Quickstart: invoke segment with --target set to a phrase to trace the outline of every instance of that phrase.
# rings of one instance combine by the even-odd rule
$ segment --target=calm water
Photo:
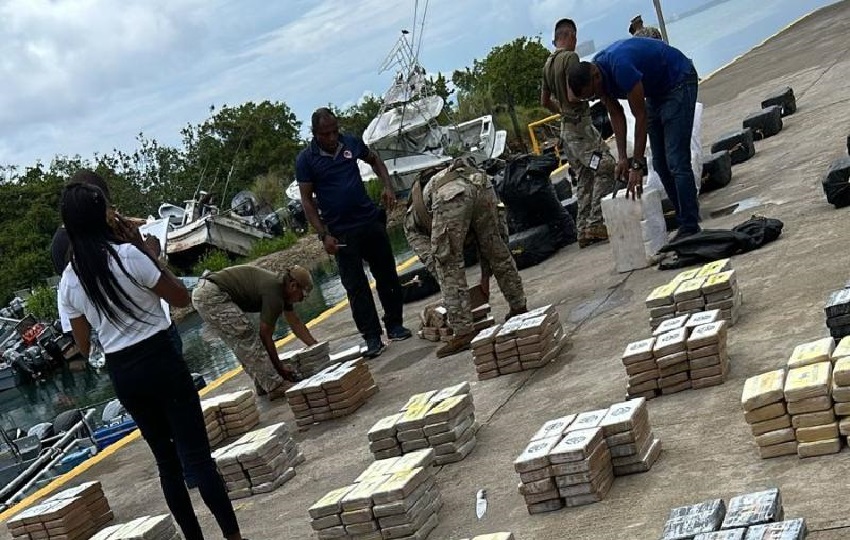
[[[687,17],[671,21],[667,26],[671,42],[692,58],[700,74],[704,76],[742,54],[782,28],[812,10],[834,3],[828,0],[729,0],[713,3],[712,7]],[[111,399],[114,395],[106,374],[87,370],[83,372],[64,372],[36,386],[18,388],[0,393],[0,427],[7,428],[14,426],[25,428],[42,421],[51,421],[59,412],[72,408],[80,408]],[[193,316],[182,322],[180,328],[184,343],[184,354],[193,372],[201,373],[208,382],[238,365],[235,357],[221,342],[207,332],[202,331],[199,317]],[[335,265],[331,258],[313,270],[317,286],[308,299],[296,308],[304,320],[309,320],[344,298],[345,294],[337,275]],[[412,255],[400,229],[390,231],[394,249],[398,262],[406,259]],[[656,24],[651,2],[638,4],[647,24]],[[615,35],[587,36],[595,39],[597,46],[621,37],[619,27]],[[663,1],[666,15],[675,19],[676,0]],[[289,330],[282,324],[278,329],[278,337],[285,335]]]

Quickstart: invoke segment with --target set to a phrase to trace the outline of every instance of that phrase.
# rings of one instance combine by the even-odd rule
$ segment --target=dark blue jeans
[[[698,89],[698,78],[695,70],[686,76],[685,80],[661,98],[647,98],[648,128],[648,136],[652,152],[653,167],[659,175],[666,192],[675,209],[680,232],[691,233],[699,231],[699,211],[698,194],[691,162],[690,147]]]
[[[222,480],[212,459],[199,397],[185,362],[177,355],[172,338],[166,330],[120,351],[106,354],[106,366],[118,398],[136,422],[154,456],[158,468],[162,490],[167,504],[186,540],[202,540],[203,536],[183,476],[183,467],[192,470],[202,498],[217,521],[225,537],[239,532],[236,516]]]
[[[403,324],[403,304],[402,289],[397,272],[394,257],[386,228],[386,215],[382,212],[382,217],[348,232],[334,235],[345,247],[340,248],[335,256],[341,281],[347,293],[356,327],[364,338],[378,337],[383,333],[373,297],[363,265],[367,263],[376,283],[376,289],[384,311],[384,324],[388,329]]]

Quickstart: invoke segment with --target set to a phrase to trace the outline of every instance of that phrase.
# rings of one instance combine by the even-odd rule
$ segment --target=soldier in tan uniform
[[[437,357],[449,356],[467,348],[474,337],[472,312],[464,265],[464,249],[468,235],[474,235],[482,264],[482,284],[485,294],[489,295],[489,275],[494,275],[509,306],[509,317],[526,311],[526,300],[521,279],[504,237],[497,206],[498,202],[490,180],[486,174],[461,160],[455,160],[449,167],[435,174],[429,180],[427,175],[415,182],[411,194],[411,202],[405,221],[405,230],[408,241],[429,271],[436,276],[440,284],[449,323],[455,336],[437,351]]]
[[[614,190],[614,170],[616,162],[592,122],[588,103],[568,100],[567,74],[570,67],[581,62],[575,51],[577,32],[575,23],[569,19],[562,19],[556,24],[553,43],[556,49],[548,58],[543,68],[541,105],[554,113],[561,115],[561,136],[562,148],[570,165],[574,169],[577,181],[578,215],[577,225],[579,246],[583,248],[594,243],[607,241],[608,237],[601,210],[601,199]]]
[[[281,362],[274,343],[273,334],[279,317],[283,315],[294,335],[309,346],[317,342],[293,309],[293,304],[302,301],[313,288],[312,276],[305,268],[296,265],[279,274],[255,266],[239,265],[207,274],[200,279],[192,294],[192,303],[201,317],[230,348],[254,383],[260,395],[268,394],[270,401],[284,397],[284,392],[296,378],[293,372]],[[260,313],[259,332],[245,313]]]
[[[644,37],[656,39],[663,41],[663,37],[659,29],[651,26],[645,26],[641,15],[637,15],[630,21],[630,25],[628,30],[631,35],[635,37]]]

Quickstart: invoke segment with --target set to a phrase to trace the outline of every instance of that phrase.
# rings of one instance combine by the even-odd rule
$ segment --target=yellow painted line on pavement
[[[99,453],[83,462],[68,472],[56,478],[12,507],[0,513],[0,523],[4,522],[48,495],[62,487],[72,480],[113,455],[118,451],[139,438],[140,432],[135,430],[127,436],[114,443]],[[239,366],[225,373],[210,383],[198,393],[203,397],[221,386],[244,370]],[[339,302],[329,308],[307,323],[308,327],[312,328],[325,321],[348,305],[348,299]],[[397,266],[397,271],[402,272],[414,264],[419,259],[415,256],[406,260]],[[274,343],[278,347],[282,347],[296,339],[291,333]],[[369,285],[374,288],[374,280]]]

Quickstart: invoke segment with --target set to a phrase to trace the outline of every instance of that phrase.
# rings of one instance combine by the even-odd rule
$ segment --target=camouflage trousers
[[[460,179],[447,184],[434,194],[432,206],[433,212],[431,244],[449,324],[457,336],[473,332],[473,320],[464,264],[464,242],[470,229],[475,235],[483,265],[488,265],[511,309],[518,309],[527,305],[521,279],[507,244],[500,233],[500,223],[495,192],[485,176],[480,175],[483,180],[481,184],[468,180]]]
[[[223,291],[214,283],[206,279],[201,279],[192,293],[192,303],[204,322],[213,330],[232,351],[254,383],[257,387],[269,392],[280,386],[284,381],[270,361],[266,350],[259,336],[258,330],[247,316],[230,298],[228,294]]]
[[[601,205],[602,198],[611,193],[615,187],[614,174],[616,162],[592,122],[589,115],[584,115],[577,124],[564,120],[561,125],[561,136],[563,151],[571,166],[575,169],[577,180],[578,215],[577,226],[579,233],[592,227],[603,224]],[[593,152],[600,152],[602,159],[596,171],[592,170],[589,166]]]

